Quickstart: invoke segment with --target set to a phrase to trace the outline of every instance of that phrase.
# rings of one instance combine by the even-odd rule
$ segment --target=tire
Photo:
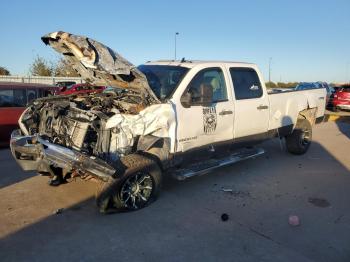
[[[111,213],[123,211],[134,211],[146,207],[158,197],[161,186],[162,175],[161,170],[155,161],[144,156],[136,154],[132,154],[124,157],[121,160],[122,165],[124,165],[124,173],[117,178],[110,178],[108,182],[100,181],[95,195],[97,207],[101,213]]]
[[[307,152],[311,144],[312,138],[312,128],[311,124],[308,120],[304,119],[299,119],[297,123],[295,128],[291,134],[285,137],[286,145],[288,153],[289,152],[296,155],[301,155]]]

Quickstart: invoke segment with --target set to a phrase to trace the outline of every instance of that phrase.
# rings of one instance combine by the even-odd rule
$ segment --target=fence
[[[78,77],[53,77],[33,76],[2,76],[1,74],[0,78],[0,82],[11,82],[30,83],[34,83],[47,84],[54,85],[58,82],[69,81],[74,81],[77,83],[82,83],[84,82],[82,78]]]

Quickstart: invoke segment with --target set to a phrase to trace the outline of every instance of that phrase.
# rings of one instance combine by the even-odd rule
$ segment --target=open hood
[[[129,89],[141,93],[149,103],[157,103],[159,101],[149,86],[145,75],[132,64],[110,48],[88,37],[75,35],[65,32],[60,31],[47,34],[41,38],[44,43],[50,46],[58,52],[64,55],[65,58],[69,63],[81,76],[84,80],[92,84],[97,85],[111,86],[120,88]]]

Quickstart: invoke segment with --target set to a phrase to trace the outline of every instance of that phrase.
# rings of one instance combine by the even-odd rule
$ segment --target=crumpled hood
[[[110,48],[88,37],[75,35],[65,32],[60,31],[47,34],[41,38],[44,43],[50,46],[58,52],[64,55],[65,58],[76,71],[80,74],[83,79],[92,84],[97,85],[111,86],[120,88],[131,89],[141,93],[149,103],[158,103],[159,101],[149,86],[145,75],[132,64]]]

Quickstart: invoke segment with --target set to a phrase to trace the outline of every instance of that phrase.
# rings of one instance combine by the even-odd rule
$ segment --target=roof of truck
[[[162,65],[177,66],[181,66],[191,68],[197,65],[202,64],[211,64],[215,63],[218,64],[223,64],[234,65],[235,67],[240,66],[245,66],[243,67],[252,66],[252,67],[257,65],[250,63],[242,62],[230,61],[210,60],[159,60],[155,61],[149,61],[144,64],[151,65]]]

